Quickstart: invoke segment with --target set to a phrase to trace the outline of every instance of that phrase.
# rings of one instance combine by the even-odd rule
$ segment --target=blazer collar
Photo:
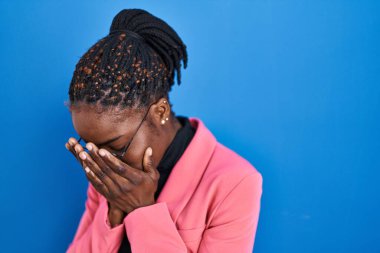
[[[176,221],[178,216],[194,192],[211,158],[217,143],[215,136],[211,133],[200,119],[195,117],[188,117],[191,124],[196,130],[195,135],[178,161],[173,168],[161,192],[158,197],[156,202],[166,202],[174,221]]]

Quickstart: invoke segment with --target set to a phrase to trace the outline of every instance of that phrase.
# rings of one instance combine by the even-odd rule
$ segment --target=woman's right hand
[[[78,154],[74,149],[76,143],[77,142],[73,140],[70,137],[69,142],[65,143],[65,145],[66,149],[70,151],[76,158],[77,160],[81,165],[83,168],[83,160],[81,159],[80,158]]]
[[[124,218],[126,214],[120,209],[109,202],[107,200],[108,208],[109,208],[108,215],[108,219],[110,223],[111,227],[117,226],[118,225],[122,223]],[[75,156],[77,160],[81,165],[83,168],[83,160],[79,158],[78,152],[74,150],[76,142],[73,139],[71,144],[70,141],[65,144],[66,149],[67,149]]]

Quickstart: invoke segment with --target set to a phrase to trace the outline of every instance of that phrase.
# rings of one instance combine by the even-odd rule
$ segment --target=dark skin
[[[120,158],[113,156],[109,151],[122,149],[131,139],[148,108],[141,112],[135,109],[125,109],[121,111],[98,114],[93,106],[82,103],[71,109],[72,120],[76,132],[87,142],[86,146],[90,153],[85,152],[81,144],[72,136],[64,146],[73,154],[83,167],[87,178],[97,191],[108,200],[109,211],[108,216],[112,227],[121,224],[126,215],[137,208],[155,204],[154,195],[157,189],[159,174],[157,167],[167,148],[174,138],[181,125],[171,112],[167,97],[163,97],[151,106],[145,120],[134,137],[124,156]],[[100,147],[96,145],[121,135],[119,139]],[[122,122],[114,123],[118,118],[122,118]]]

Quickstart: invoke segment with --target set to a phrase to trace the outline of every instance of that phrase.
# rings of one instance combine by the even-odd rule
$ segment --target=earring
[[[163,102],[164,103],[166,103],[165,99]]]
[[[161,120],[161,124],[164,125],[165,124],[165,120]]]
[[[167,117],[166,120],[167,121],[170,119]]]

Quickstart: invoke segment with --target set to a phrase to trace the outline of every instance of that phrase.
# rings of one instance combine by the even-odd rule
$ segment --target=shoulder
[[[259,211],[262,188],[263,178],[260,172],[246,159],[231,149],[218,142],[202,179],[203,186],[207,188],[207,194],[209,201],[207,202],[208,208],[208,220],[207,224],[210,226],[215,226],[215,224],[224,224],[229,221],[233,221],[244,215],[248,219],[255,218]]]
[[[219,142],[217,142],[214,152],[211,158],[209,166],[207,170],[209,176],[217,178],[220,180],[228,180],[229,184],[235,185],[245,177],[250,176],[259,184],[262,180],[262,174],[257,170],[255,166],[246,159],[237,153],[233,150],[227,147]]]
[[[199,140],[199,144],[197,141],[197,152],[207,152],[212,150],[212,153],[204,172],[202,179],[203,182],[210,187],[217,189],[219,195],[227,192],[233,188],[245,178],[260,189],[263,178],[261,173],[246,159],[230,148],[219,142],[208,127],[204,123],[201,119],[194,117],[190,117],[190,122],[197,131],[195,137]]]
[[[231,149],[218,142],[217,143],[215,149],[202,178],[203,184],[208,190],[208,194],[212,200],[209,204],[213,210],[223,202],[227,204],[226,199],[232,203],[236,203],[237,200],[244,200],[251,210],[256,203],[262,193],[262,188],[263,178],[261,173],[246,159]]]

